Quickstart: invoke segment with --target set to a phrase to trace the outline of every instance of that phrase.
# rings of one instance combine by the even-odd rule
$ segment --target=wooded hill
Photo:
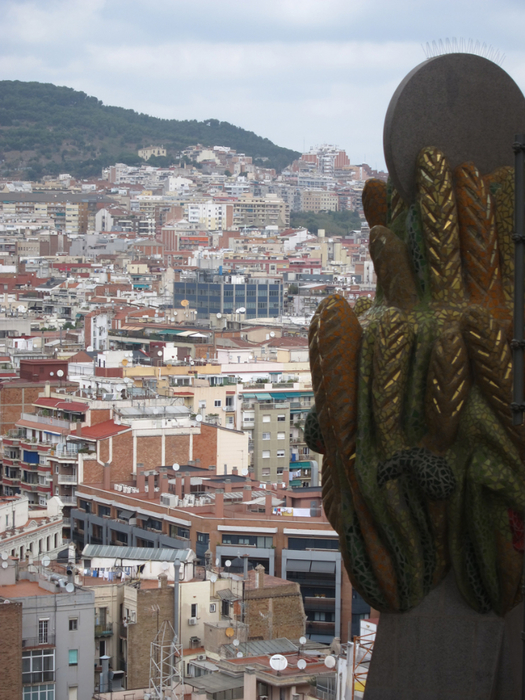
[[[205,146],[227,146],[252,157],[256,163],[281,170],[299,156],[298,152],[277,146],[269,140],[231,124],[214,119],[181,121],[157,118],[128,109],[104,105],[100,100],[70,88],[35,82],[0,81],[0,175],[35,180],[46,174],[53,175],[66,171],[77,177],[98,176],[102,168],[117,162],[132,164],[144,162],[137,155],[137,149],[150,145],[163,145],[167,151],[167,158],[150,159],[149,164],[166,166],[172,164],[178,152],[187,147],[199,143]]]

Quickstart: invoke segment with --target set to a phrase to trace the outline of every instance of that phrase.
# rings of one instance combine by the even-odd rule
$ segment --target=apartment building
[[[206,231],[217,231],[228,230],[232,228],[234,220],[234,204],[231,202],[222,202],[211,200],[201,202],[195,201],[185,203],[184,208],[185,217],[190,225],[196,225]]]
[[[323,211],[338,211],[339,203],[339,199],[337,194],[326,190],[316,189],[310,189],[301,191],[301,209],[304,211],[310,211],[316,213]]]
[[[321,509],[321,489],[317,487],[288,489],[285,483],[270,485],[234,474],[219,478],[215,472],[183,467],[170,478],[170,474],[157,469],[141,477],[139,472],[135,484],[120,491],[120,484],[84,484],[78,491],[79,507],[72,511],[75,543],[81,549],[95,538],[103,544],[112,542],[121,545],[180,548],[191,547],[202,564],[209,557],[224,567],[246,554],[250,568],[263,565],[266,573],[299,584],[306,616],[306,635],[311,639],[330,642],[335,635],[345,639],[352,619],[352,589],[342,562],[337,534],[333,531]],[[148,493],[145,488],[142,478],[149,480]]]
[[[3,608],[13,605],[11,627],[2,631],[8,633],[16,675],[4,665],[7,659],[2,655],[4,669],[9,671],[2,679],[2,690],[8,693],[5,697],[21,697],[25,700],[91,700],[94,689],[94,593],[67,581],[66,577],[47,573],[42,575],[25,572],[17,579],[15,562],[9,559],[7,567],[0,570],[0,602]],[[13,684],[11,688],[5,686],[8,679]],[[2,615],[0,624],[6,624],[6,619]],[[22,691],[20,695],[20,676]]]
[[[262,481],[275,482],[283,480],[284,471],[288,469],[290,458],[290,404],[284,401],[276,403],[271,402],[271,395],[267,394],[268,400],[263,393],[263,401],[254,401],[253,406],[253,462],[255,477]],[[242,415],[245,422],[251,415],[251,411],[247,411]],[[250,394],[244,394],[246,403],[251,399]]]
[[[251,195],[244,195],[234,202],[233,209],[233,222],[231,228],[239,230],[245,227],[249,227],[264,228],[268,226],[274,226],[283,229],[289,228],[290,222],[290,209],[288,204],[274,194],[269,194],[264,197],[254,197]]]
[[[28,497],[19,496],[0,496],[0,555],[15,557],[22,561],[30,557],[36,558],[46,555],[54,559],[64,547],[62,533],[63,524],[62,511],[62,505],[59,499],[54,497],[47,501],[45,507],[34,506],[30,507]]]
[[[138,150],[138,154],[140,158],[142,158],[147,161],[153,156],[160,157],[165,157],[167,152],[163,146],[149,146]]]

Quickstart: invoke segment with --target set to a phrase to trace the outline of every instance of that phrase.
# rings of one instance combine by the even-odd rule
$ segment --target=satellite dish
[[[122,361],[122,365],[125,367],[126,365],[127,367],[128,361],[127,359],[123,359]]]
[[[228,627],[225,631],[226,636],[230,638],[234,636],[235,632],[233,628],[232,627]]]
[[[307,641],[306,637],[302,636],[301,636],[299,640],[299,642],[301,645],[305,645]]]
[[[64,376],[64,374],[63,370],[59,369],[57,372],[57,376],[60,377]]]
[[[231,565],[231,560],[226,560],[225,564],[226,565],[224,566],[229,568]]]
[[[42,561],[41,562],[44,567],[48,567],[50,565],[50,561],[51,561],[49,556],[45,555],[42,559]]]
[[[237,647],[238,647],[240,643],[238,639],[234,639],[233,641],[233,645]]]
[[[242,658],[243,656],[243,652],[239,651],[236,656],[238,657],[236,658]]]
[[[89,345],[91,346],[88,346],[86,350],[88,351],[86,352],[93,352],[93,346]]]
[[[215,560],[215,565],[218,566],[220,565],[220,560],[218,556]]]
[[[275,332],[271,331],[270,333],[270,337],[273,337],[271,338],[275,337]]]
[[[157,353],[158,356],[162,356],[163,354],[163,353],[160,349]]]
[[[198,422],[202,422],[202,420],[203,420],[201,415],[199,413],[196,417],[196,421]]]
[[[65,589],[67,593],[72,593],[75,591],[75,587],[73,583],[71,583],[71,582],[67,584]]]
[[[190,360],[190,365],[194,365],[194,361],[192,360]]]
[[[245,307],[241,307],[237,309],[236,308],[236,313],[245,313],[246,310]]]
[[[163,561],[161,566],[164,571],[167,571],[169,568],[169,563],[167,561]]]
[[[278,671],[282,671],[286,669],[288,665],[288,661],[287,661],[286,657],[280,654],[276,654],[271,657],[269,662],[272,669]]]
[[[9,565],[7,561],[2,561],[2,564],[1,565],[3,569],[9,568],[8,567]]]
[[[177,310],[176,312],[175,310],[173,313],[174,316],[177,316],[178,314]]]
[[[222,318],[222,314],[221,313],[217,313],[216,316],[217,319],[221,319]]]
[[[247,469],[243,469],[241,472],[241,473],[243,476],[247,476],[249,474],[249,470]]]
[[[180,469],[180,465],[178,463],[174,463],[172,466],[172,467],[174,471],[178,471]]]
[[[334,656],[330,655],[324,659],[324,663],[326,667],[330,669],[334,668],[336,664],[336,660]]]
[[[54,376],[54,372],[52,371],[50,372],[49,373],[50,376]]]
[[[213,583],[215,583],[218,579],[218,578],[217,574],[213,573],[212,573],[209,580]]]
[[[7,560],[9,555],[8,556],[7,552],[2,552],[1,554],[1,558],[4,562],[5,561]]]
[[[181,302],[181,306],[185,307],[189,306],[189,301],[187,300],[182,300]]]
[[[297,661],[297,667],[300,669],[298,670],[303,670],[305,669],[307,664],[306,663],[305,659],[299,659],[298,663]]]

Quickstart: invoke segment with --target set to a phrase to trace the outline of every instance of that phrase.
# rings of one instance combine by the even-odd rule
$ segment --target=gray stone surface
[[[462,598],[457,588],[454,575],[451,571],[444,581],[414,610],[400,614],[385,613],[381,614],[364,700],[519,700],[521,688],[521,626],[523,606],[518,606],[503,619],[492,613],[482,615],[471,609]]]
[[[387,168],[395,186],[406,201],[412,202],[415,191],[415,164],[417,155],[424,146],[436,146],[444,152],[453,166],[472,160],[484,175],[503,165],[514,165],[514,156],[512,148],[515,133],[525,133],[525,98],[513,79],[499,66],[480,56],[456,53],[444,55],[425,61],[410,72],[400,84],[392,98],[387,111],[384,128],[384,149]]]

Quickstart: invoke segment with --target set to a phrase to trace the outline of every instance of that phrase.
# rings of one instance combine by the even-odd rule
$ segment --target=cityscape
[[[113,164],[91,179],[77,179],[66,172],[34,181],[5,179],[0,194],[1,373],[0,396],[1,465],[0,470],[0,598],[12,605],[0,606],[1,624],[13,630],[0,645],[11,670],[2,692],[28,699],[88,698],[133,691],[133,697],[162,697],[158,684],[170,685],[170,698],[234,698],[238,697],[335,698],[338,678],[360,698],[378,616],[352,587],[342,561],[338,538],[322,507],[322,456],[307,447],[304,425],[314,400],[308,355],[308,325],[320,301],[335,292],[343,295],[352,306],[362,297],[373,300],[376,281],[361,200],[363,186],[370,177],[387,178],[365,164],[353,165],[345,151],[330,144],[311,148],[281,172],[254,164],[251,157],[221,144],[197,144],[180,152],[173,167],[152,166],[148,159],[167,155],[161,143],[139,149],[140,165]],[[295,216],[313,217],[314,225],[291,225]],[[166,650],[172,649],[169,664],[157,662]],[[316,217],[336,231],[315,227]]]

